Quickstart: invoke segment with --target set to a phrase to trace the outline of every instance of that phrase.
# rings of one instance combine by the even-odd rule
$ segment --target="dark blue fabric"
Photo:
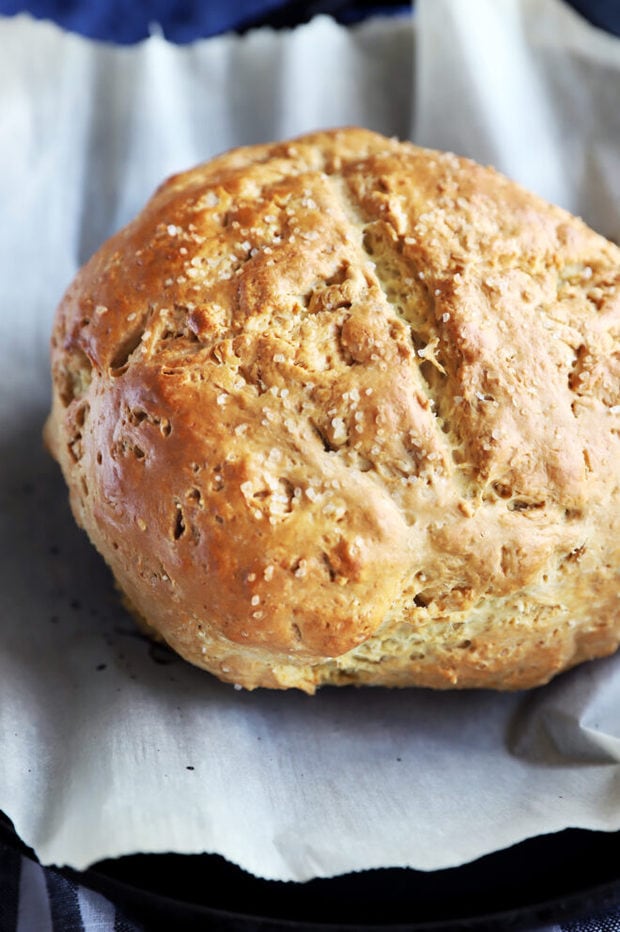
[[[571,5],[583,16],[589,20],[592,24],[598,27],[614,34],[620,37],[620,2],[617,0],[570,0]]]
[[[293,26],[321,13],[331,14],[341,22],[350,22],[381,12],[408,10],[409,5],[401,0],[270,0],[220,0],[205,2],[198,0],[132,0],[131,4],[123,0],[0,0],[0,14],[8,16],[27,11],[37,18],[53,20],[64,28],[88,37],[124,44],[134,43],[148,36],[153,29],[160,29],[167,39],[179,44],[229,31],[244,31],[253,27],[268,24],[278,27]]]
[[[240,31],[267,24],[277,27],[293,26],[321,13],[330,14],[343,23],[351,23],[372,15],[389,12],[401,13],[409,9],[409,5],[401,0],[287,0],[208,0],[132,0],[131,4],[123,0],[0,0],[0,15],[11,15],[21,12],[29,12],[37,18],[50,19],[69,30],[93,38],[124,44],[134,43],[148,36],[153,29],[159,29],[172,42],[183,43],[229,31]],[[620,0],[566,0],[583,16],[598,27],[620,36]]]
[[[248,18],[267,13],[278,6],[278,0],[236,0],[232,2],[203,3],[198,0],[132,0],[131,4],[123,0],[0,0],[0,13],[11,14],[26,11],[38,18],[51,19],[67,29],[89,37],[126,44],[138,41],[146,37],[154,26],[162,29],[166,37],[175,42],[186,42],[198,37],[204,37],[230,30]]]

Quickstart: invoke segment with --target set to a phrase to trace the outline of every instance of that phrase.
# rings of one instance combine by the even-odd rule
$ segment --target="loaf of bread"
[[[615,651],[620,640],[620,250],[579,220],[533,196],[488,167],[356,129],[311,134],[290,142],[237,149],[166,181],[135,220],[106,243],[78,274],[57,311],[52,343],[53,405],[45,437],[65,476],[75,517],[109,565],[128,605],[145,627],[192,663],[243,687],[299,688],[312,693],[321,683],[516,689],[540,685],[568,666]]]

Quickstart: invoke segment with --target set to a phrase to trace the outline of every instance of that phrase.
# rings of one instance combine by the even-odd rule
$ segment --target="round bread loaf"
[[[132,612],[185,659],[236,685],[313,690],[322,683],[514,689],[539,685],[570,665],[615,651],[620,639],[620,250],[564,211],[546,204],[489,168],[355,128],[309,135],[287,143],[239,148],[165,182],[135,220],[108,241],[78,274],[58,309],[52,344],[54,399],[45,437],[67,480],[74,515],[110,566]]]

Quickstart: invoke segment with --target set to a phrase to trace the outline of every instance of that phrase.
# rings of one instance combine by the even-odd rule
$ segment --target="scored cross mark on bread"
[[[290,142],[237,149],[165,182],[137,218],[108,241],[79,273],[58,310],[52,344],[54,401],[45,436],[67,479],[75,515],[105,559],[135,614],[186,659],[237,685],[313,690],[323,683],[519,688],[541,684],[569,665],[614,651],[620,640],[618,585],[620,496],[620,251],[578,220],[532,196],[488,167],[355,129],[311,134]]]

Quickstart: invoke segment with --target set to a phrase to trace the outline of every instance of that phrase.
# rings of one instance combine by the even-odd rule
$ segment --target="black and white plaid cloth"
[[[0,843],[0,932],[148,932],[145,927],[128,919],[119,908],[102,896],[66,878],[53,869],[45,869],[10,845]]]

